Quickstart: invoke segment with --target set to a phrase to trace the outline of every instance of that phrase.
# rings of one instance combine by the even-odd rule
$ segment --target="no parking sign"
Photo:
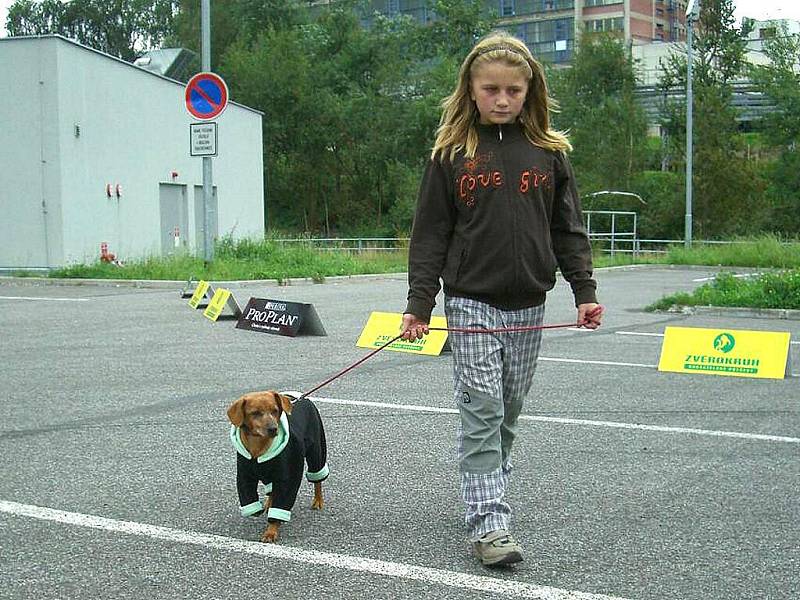
[[[189,113],[197,119],[206,120],[212,119],[220,115],[226,107],[228,102],[228,87],[222,78],[211,72],[202,72],[193,76],[186,85],[185,92],[185,104]]]

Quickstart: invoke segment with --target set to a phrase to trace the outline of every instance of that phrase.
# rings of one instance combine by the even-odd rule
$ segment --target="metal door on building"
[[[160,236],[162,256],[174,255],[183,251],[188,247],[188,203],[186,186],[181,184],[174,184],[160,183],[159,187],[160,209],[160,220],[161,232]]]

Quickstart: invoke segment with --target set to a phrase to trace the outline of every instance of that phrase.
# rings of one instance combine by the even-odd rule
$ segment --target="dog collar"
[[[281,453],[289,442],[289,426],[287,417],[285,412],[281,414],[279,422],[278,432],[268,450],[257,458],[257,463],[263,463],[273,458]],[[240,428],[231,424],[230,435],[230,439],[233,446],[239,454],[249,459],[253,458],[241,441]]]

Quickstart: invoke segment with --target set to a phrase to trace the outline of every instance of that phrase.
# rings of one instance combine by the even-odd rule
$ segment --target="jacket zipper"
[[[516,255],[517,237],[517,223],[516,204],[513,200],[511,192],[507,189],[506,194],[509,201],[512,217],[511,230],[512,228],[511,245],[512,249],[511,258],[511,262],[513,266],[513,289],[518,287],[518,267]],[[501,146],[501,160],[503,164],[503,169],[507,177],[509,175],[502,149],[503,135],[502,124],[498,124],[498,141]],[[507,289],[503,292],[507,295],[514,290]]]

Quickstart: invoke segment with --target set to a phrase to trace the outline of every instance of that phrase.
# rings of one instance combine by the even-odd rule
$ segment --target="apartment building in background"
[[[534,55],[541,60],[556,64],[565,64],[572,60],[577,38],[584,32],[609,32],[617,34],[631,46],[656,42],[678,42],[686,39],[685,15],[686,0],[483,0],[486,15],[493,13],[499,17],[499,25],[526,42]],[[405,15],[426,24],[437,17],[425,0],[370,0],[364,23],[368,26],[372,15],[379,14],[389,17]],[[317,6],[332,4],[337,0],[316,0],[310,4]]]
[[[500,25],[524,40],[535,56],[548,62],[559,64],[568,63],[572,59],[576,41],[582,33],[609,32],[618,35],[630,45],[647,44],[653,42],[673,42],[685,40],[685,0],[497,0],[486,2],[487,8],[496,10],[500,20]]]

